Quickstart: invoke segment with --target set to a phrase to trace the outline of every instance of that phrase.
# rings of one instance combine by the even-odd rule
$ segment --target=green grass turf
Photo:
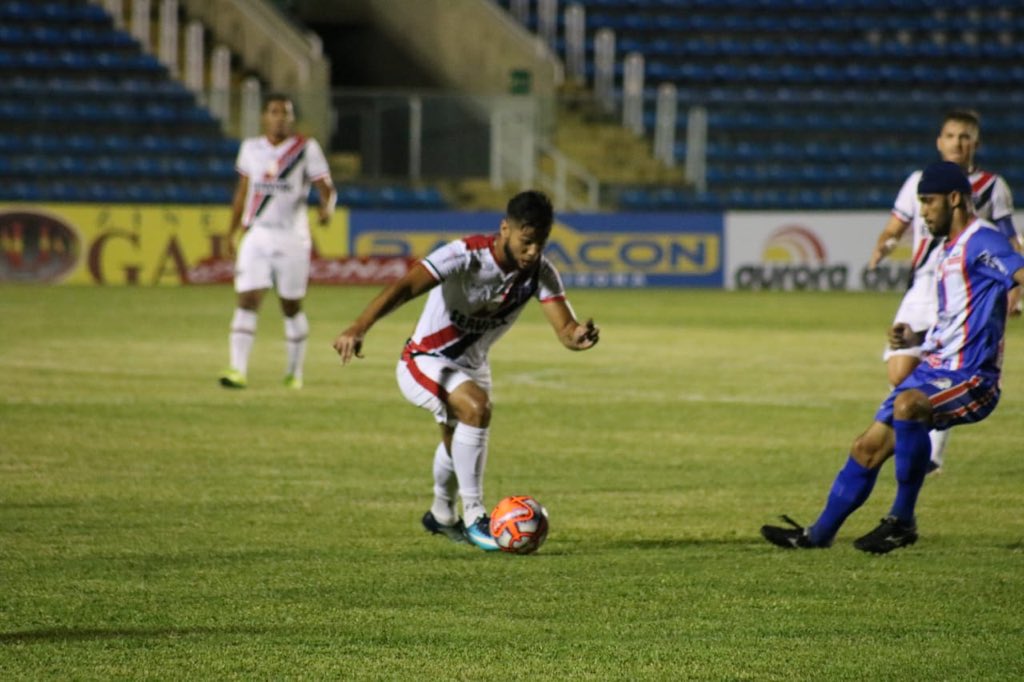
[[[394,383],[393,364],[420,308],[416,301],[372,330],[363,361],[341,369],[329,343],[377,289],[314,288],[306,305],[312,324],[305,390],[295,393],[282,387],[283,349],[280,315],[272,299],[264,306],[247,391],[225,391],[214,380],[225,362],[233,295],[228,288],[153,289],[4,287],[0,300],[0,679],[403,679],[1018,680],[1024,678],[1024,322],[1011,321],[1002,404],[988,421],[953,433],[945,473],[926,482],[919,508],[920,542],[880,559],[850,546],[885,513],[895,491],[888,463],[873,496],[828,551],[786,552],[764,544],[757,529],[781,512],[812,521],[853,437],[866,427],[886,390],[881,351],[896,295],[735,293],[691,291],[577,291],[572,296],[577,311],[603,325],[603,342],[586,354],[562,350],[534,304],[493,352],[496,401],[485,493],[489,504],[506,494],[532,493],[548,506],[552,529],[547,544],[534,556],[489,555],[424,534],[418,520],[429,504],[436,429],[429,415],[406,404]]]

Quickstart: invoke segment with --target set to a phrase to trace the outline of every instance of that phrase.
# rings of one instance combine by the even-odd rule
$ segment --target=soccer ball
[[[491,514],[490,531],[502,551],[519,554],[529,554],[537,551],[546,539],[549,527],[547,511],[536,499],[530,496],[522,495],[506,497],[497,504]]]

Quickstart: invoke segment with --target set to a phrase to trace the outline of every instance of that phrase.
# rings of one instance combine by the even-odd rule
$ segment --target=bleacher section
[[[967,107],[981,112],[983,124],[980,164],[1002,173],[1013,187],[1024,187],[1024,148],[1019,143],[1024,121],[1018,113],[1024,101],[1024,6],[1011,0],[990,0],[984,3],[950,0],[577,0],[586,8],[589,75],[592,79],[594,33],[604,27],[615,31],[619,60],[631,50],[645,55],[646,127],[653,130],[656,87],[665,81],[677,85],[680,115],[676,139],[685,141],[686,111],[696,104],[708,109],[708,195],[700,196],[680,188],[635,188],[622,191],[619,204],[630,209],[741,208],[888,208],[907,172],[935,158],[934,140],[942,114],[950,108]],[[685,156],[685,143],[676,143],[677,158]]]
[[[0,201],[67,201],[153,203],[230,203],[237,175],[233,166],[239,142],[224,135],[220,124],[152,55],[146,54],[128,33],[115,29],[112,19],[102,7],[82,0],[0,0],[0,159]],[[437,208],[447,205],[438,190],[412,190],[401,187],[339,186],[340,203],[356,207]]]
[[[171,79],[166,69],[152,56],[144,53],[128,34],[115,29],[110,17],[102,7],[79,0],[0,0],[0,120],[5,121],[0,137],[0,199],[38,201],[161,202],[165,203],[229,202],[234,181],[234,160],[238,142],[224,137],[217,122],[181,84]]]

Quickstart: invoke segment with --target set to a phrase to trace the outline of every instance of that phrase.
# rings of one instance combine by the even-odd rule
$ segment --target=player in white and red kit
[[[936,320],[937,301],[935,284],[938,256],[937,241],[927,229],[921,214],[917,191],[921,175],[920,169],[909,176],[897,196],[890,219],[880,235],[868,265],[872,269],[889,253],[908,228],[912,229],[913,249],[911,282],[892,323],[907,324],[916,332],[926,331]],[[967,173],[972,186],[972,195],[977,215],[993,224],[1019,249],[1019,238],[1012,221],[1013,199],[1008,185],[1001,176],[975,167],[975,156],[979,143],[980,119],[976,113],[964,110],[954,110],[945,115],[936,144],[942,160],[956,163]],[[887,367],[890,385],[897,386],[920,363],[921,347],[894,349],[887,346],[883,354]],[[937,469],[942,465],[949,432],[935,430],[932,434],[932,467]],[[1020,291],[1014,290],[1010,295],[1011,312],[1020,306]]]
[[[1009,241],[992,225],[974,214],[970,182],[958,164],[939,161],[923,169],[918,186],[921,215],[938,242],[937,281],[938,300],[936,322],[924,333],[916,332],[906,323],[897,323],[890,332],[890,342],[897,348],[921,346],[923,360],[880,406],[871,425],[852,444],[846,464],[835,479],[825,505],[815,523],[805,529],[788,517],[783,517],[792,527],[763,526],[760,533],[771,543],[788,549],[829,547],[845,520],[870,497],[881,466],[890,456],[894,457],[897,492],[890,512],[874,530],[854,541],[855,548],[879,555],[914,543],[918,538],[914,509],[930,463],[929,431],[982,421],[993,412],[1001,395],[1000,381],[1009,291],[1024,284],[1024,256],[1014,250]]]
[[[396,370],[399,387],[408,401],[431,412],[441,428],[441,441],[434,452],[434,503],[421,520],[426,530],[488,550],[496,550],[483,500],[483,478],[491,413],[491,376],[488,360],[488,349],[510,328],[528,301],[537,299],[560,341],[570,350],[587,350],[598,342],[599,330],[592,321],[578,322],[567,300],[559,274],[542,253],[552,227],[553,213],[549,199],[538,191],[526,191],[511,198],[497,234],[473,236],[448,243],[428,255],[397,282],[384,289],[333,343],[344,365],[360,355],[364,337],[376,321],[409,300],[430,292],[412,337],[407,341]],[[462,502],[463,518],[456,511],[456,492]]]
[[[275,94],[265,97],[262,113],[263,137],[244,139],[235,162],[239,178],[234,197],[228,241],[232,246],[239,231],[245,229],[236,257],[235,286],[237,301],[230,332],[230,367],[220,375],[220,383],[227,388],[245,388],[248,363],[256,332],[259,305],[266,290],[275,286],[283,313],[287,355],[284,382],[289,388],[301,388],[309,324],[301,305],[307,290],[311,253],[311,240],[307,210],[307,200],[311,185],[317,188],[319,196],[318,214],[321,226],[329,223],[334,210],[336,195],[325,156],[316,141],[293,133],[294,117],[293,104],[287,96]]]

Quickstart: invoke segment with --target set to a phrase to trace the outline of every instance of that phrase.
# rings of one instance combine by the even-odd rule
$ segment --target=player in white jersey
[[[869,427],[852,442],[846,463],[834,480],[823,509],[814,523],[806,529],[785,515],[789,527],[764,525],[760,533],[770,543],[788,549],[829,548],[846,519],[867,501],[874,488],[882,463],[893,456],[897,488],[890,512],[875,529],[853,542],[860,551],[882,554],[917,542],[916,506],[930,462],[930,429],[945,429],[981,421],[993,412],[1001,396],[1001,369],[1008,308],[1008,292],[1024,284],[1024,256],[1014,250],[1009,241],[992,225],[974,214],[971,182],[958,164],[942,160],[926,167],[921,175],[917,190],[925,223],[940,242],[937,275],[938,304],[935,323],[925,333],[915,332],[905,323],[895,325],[890,336],[894,347],[921,346],[924,360],[882,403]]]
[[[592,321],[578,322],[568,302],[558,272],[542,253],[553,223],[552,204],[543,193],[528,190],[511,198],[497,235],[466,237],[438,248],[374,298],[354,322],[338,336],[333,344],[343,364],[360,355],[365,335],[377,320],[412,299],[430,292],[412,337],[407,341],[396,370],[400,388],[407,401],[432,413],[441,430],[441,441],[434,450],[434,502],[421,521],[428,531],[487,550],[498,549],[489,531],[489,519],[483,503],[483,477],[487,453],[488,430],[491,418],[489,348],[509,329],[529,300],[535,297],[562,344],[570,350],[586,350],[598,343],[599,330]],[[456,492],[462,503],[463,518],[456,511]]]
[[[912,228],[913,248],[912,279],[893,321],[893,325],[906,324],[917,333],[926,330],[935,322],[937,309],[936,274],[939,241],[928,230],[922,217],[917,192],[921,171],[916,171],[907,178],[898,195],[889,220],[879,237],[867,267],[874,268],[890,252],[908,228]],[[994,224],[1010,239],[1018,250],[1020,242],[1012,221],[1013,205],[1012,195],[1002,176],[975,167],[975,155],[979,144],[980,118],[974,111],[955,110],[945,114],[936,144],[942,160],[956,163],[967,173],[971,183],[977,215]],[[883,354],[891,386],[898,386],[920,362],[921,346],[897,349],[887,346]],[[942,466],[949,431],[934,431],[932,435],[932,469],[938,469]],[[1020,291],[1015,289],[1010,292],[1010,311],[1016,310],[1020,304]]]
[[[307,199],[312,184],[317,188],[319,196],[318,216],[321,225],[329,224],[335,206],[336,194],[324,154],[316,141],[293,133],[295,119],[292,101],[284,95],[275,94],[265,97],[262,112],[263,137],[244,139],[235,164],[239,179],[234,196],[228,241],[232,249],[238,232],[244,231],[236,257],[234,285],[238,296],[229,336],[230,366],[220,377],[220,384],[228,388],[246,387],[249,357],[254,342],[260,304],[266,290],[275,286],[283,313],[287,355],[284,382],[289,388],[301,388],[309,324],[301,305],[307,290],[311,253],[311,240],[307,211]]]

